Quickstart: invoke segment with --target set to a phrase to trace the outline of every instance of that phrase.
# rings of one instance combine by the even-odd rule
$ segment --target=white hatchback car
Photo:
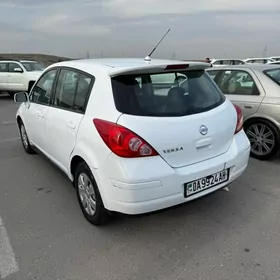
[[[224,187],[239,177],[247,167],[250,150],[250,143],[242,128],[243,119],[241,109],[228,101],[205,71],[208,65],[203,63],[159,60],[146,61],[139,59],[101,59],[99,60],[80,60],[57,63],[47,68],[36,83],[30,93],[18,93],[15,97],[15,102],[22,102],[16,116],[24,149],[31,154],[35,147],[49,158],[66,173],[76,188],[78,200],[84,215],[89,222],[96,225],[103,223],[110,212],[114,211],[129,214],[140,214],[166,208],[198,198]]]

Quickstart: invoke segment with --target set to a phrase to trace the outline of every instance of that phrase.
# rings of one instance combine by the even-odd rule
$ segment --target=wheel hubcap
[[[21,125],[21,135],[23,144],[26,149],[28,146],[28,140],[26,131],[24,125]]]
[[[246,132],[246,133],[251,144],[251,150],[255,155],[262,156],[268,155],[273,149],[275,145],[275,137],[273,132],[269,127],[264,124],[254,124],[248,128]]]
[[[96,199],[94,187],[89,178],[85,173],[81,173],[78,178],[78,188],[79,196],[81,200],[82,205],[84,209],[87,213],[88,214],[92,216],[95,214],[96,210]]]

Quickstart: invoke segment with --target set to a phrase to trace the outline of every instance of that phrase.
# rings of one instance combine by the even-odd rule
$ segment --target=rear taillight
[[[144,140],[136,134],[128,129],[124,127],[114,123],[99,119],[94,119],[93,122],[97,130],[104,142],[109,148],[112,152],[121,157],[130,158],[153,156],[155,156],[159,154]]]
[[[237,122],[236,127],[235,134],[239,132],[241,129],[242,131],[243,125],[243,115],[242,110],[239,106],[235,105],[233,106],[235,107],[237,114]]]

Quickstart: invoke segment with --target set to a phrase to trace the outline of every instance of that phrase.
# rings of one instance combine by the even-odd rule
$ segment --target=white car
[[[265,64],[273,62],[274,60],[270,58],[249,58],[242,60],[247,64],[254,64],[252,63],[256,64],[254,63],[259,64]]]
[[[250,152],[250,143],[242,127],[243,120],[241,109],[232,105],[225,97],[204,69],[208,67],[206,63],[158,60],[146,61],[139,59],[101,59],[99,60],[80,60],[56,63],[46,69],[29,94],[19,92],[15,96],[15,102],[22,102],[16,116],[24,149],[28,153],[32,153],[35,148],[43,153],[65,172],[76,188],[79,203],[86,219],[96,225],[103,223],[111,211],[129,214],[141,214],[169,207],[190,201],[221,189],[235,180],[244,172],[247,166]],[[185,80],[180,83],[176,77],[184,76]]]
[[[0,59],[0,93],[8,92],[12,97],[16,92],[25,91],[30,91],[30,90],[35,82],[42,73],[45,67],[40,63],[36,61],[26,60],[6,60]]]
[[[211,63],[213,67],[220,67],[230,65],[238,65],[245,64],[245,62],[243,60],[239,59],[213,59],[215,58],[211,59]]]

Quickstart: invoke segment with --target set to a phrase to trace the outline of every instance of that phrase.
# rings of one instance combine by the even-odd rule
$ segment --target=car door
[[[24,76],[24,71],[20,65],[18,63],[14,62],[10,62],[9,64],[8,83],[8,90],[10,91],[17,92],[27,90],[27,80],[25,74]]]
[[[6,62],[0,62],[0,92],[4,92],[8,90],[8,73],[9,75],[8,67],[8,63]]]
[[[215,81],[224,94],[235,104],[242,108],[243,112],[244,119],[257,112],[260,105],[265,95],[264,91],[259,81],[253,72],[248,70],[238,70],[224,69],[215,77]]]
[[[48,71],[42,75],[34,86],[29,96],[30,101],[26,105],[24,113],[24,121],[27,133],[32,144],[33,144],[43,152],[45,152],[46,145],[45,126],[46,118],[46,114],[49,108],[50,101],[56,76],[58,69],[53,69]]]
[[[46,125],[46,136],[48,140],[48,153],[51,155],[58,166],[67,173],[68,171],[70,157],[75,145],[77,133],[81,122],[84,116],[85,109],[89,94],[94,78],[87,74],[79,72],[78,70],[67,68],[61,68],[56,87],[50,107],[47,114]]]

